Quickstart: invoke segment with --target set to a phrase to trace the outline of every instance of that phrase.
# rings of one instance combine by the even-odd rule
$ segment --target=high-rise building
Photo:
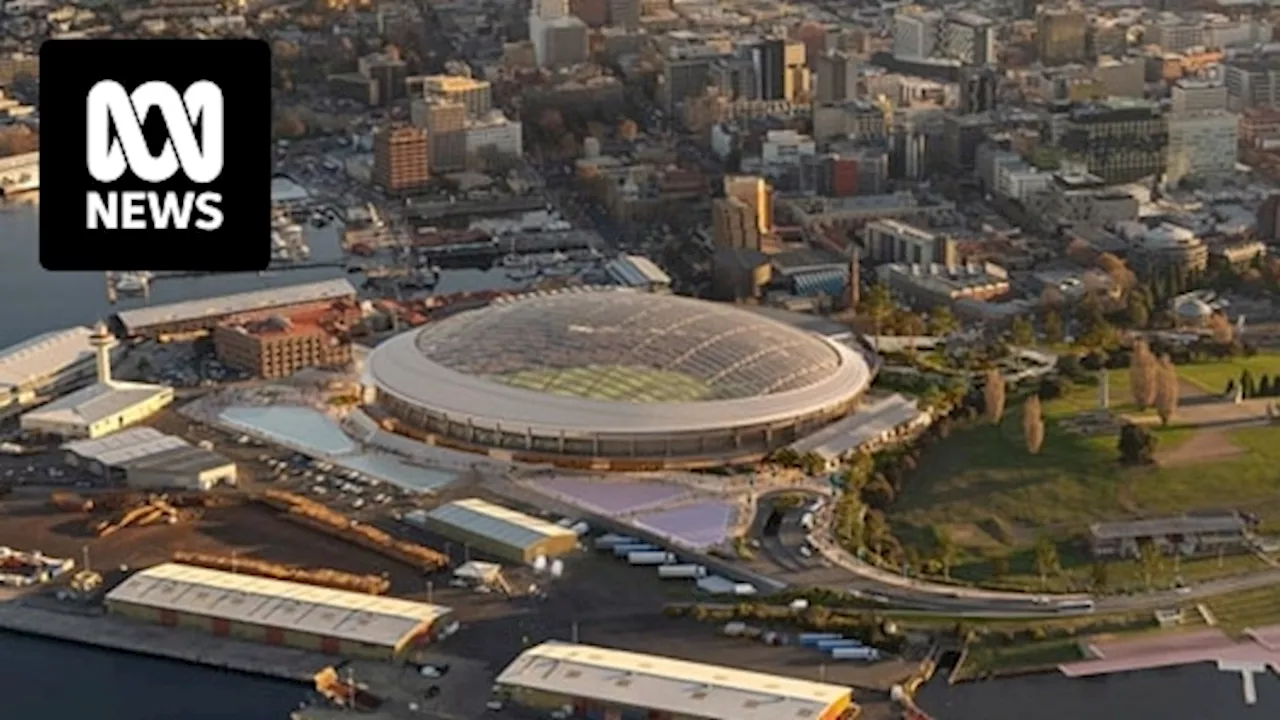
[[[1001,74],[999,70],[992,66],[961,68],[959,87],[960,85],[959,110],[961,114],[968,114],[985,112],[995,109],[998,102]]]
[[[966,65],[986,65],[996,62],[996,25],[992,20],[972,12],[961,11],[949,13],[946,17],[941,29],[940,45],[946,58],[957,60]]]
[[[387,53],[373,53],[359,58],[357,64],[357,72],[374,86],[369,94],[370,105],[387,106],[405,97],[406,92],[407,64],[394,52]]]
[[[1087,60],[1088,40],[1088,21],[1083,11],[1047,8],[1041,10],[1037,16],[1037,26],[1036,43],[1040,61],[1046,65],[1058,65]]]
[[[1274,58],[1229,60],[1225,65],[1224,79],[1227,90],[1227,109],[1236,112],[1255,107],[1280,108],[1280,64]]]
[[[467,160],[465,131],[469,113],[466,105],[437,96],[425,98],[411,103],[411,120],[414,127],[426,129],[429,143],[428,164],[431,172],[451,172],[465,169]]]
[[[424,189],[430,182],[429,159],[429,142],[426,130],[405,125],[396,125],[378,129],[374,135],[374,153],[373,180],[389,194],[408,194]]]
[[[1061,145],[1070,153],[1084,160],[1089,172],[1112,184],[1133,181],[1163,173],[1166,167],[1169,138],[1168,118],[1156,103],[1125,98],[1082,105],[1071,109],[1064,127]]]
[[[840,103],[858,97],[858,66],[856,58],[848,53],[838,50],[832,50],[817,55],[815,59],[815,102],[819,104]]]
[[[702,95],[711,81],[710,72],[720,55],[719,49],[712,45],[691,43],[670,46],[662,58],[662,82],[659,92],[659,101],[665,109],[672,110],[687,100]]]
[[[541,67],[561,67],[585,62],[589,56],[587,25],[580,19],[569,14],[568,0],[534,0],[529,17],[529,30],[537,64]]]
[[[433,75],[425,78],[423,82],[423,97],[438,97],[447,101],[462,103],[471,117],[478,117],[485,115],[492,107],[492,88],[490,82],[465,76],[449,75]]]
[[[1238,116],[1223,110],[1203,110],[1194,112],[1172,113],[1169,118],[1168,157],[1165,181],[1174,184],[1189,180],[1213,184],[1230,178],[1234,175],[1237,158],[1239,131]]]
[[[1199,80],[1184,78],[1175,82],[1171,88],[1171,111],[1176,114],[1216,110],[1225,110],[1227,106],[1227,89],[1225,83],[1208,80]]]
[[[735,198],[748,205],[753,209],[753,215],[759,234],[764,235],[773,232],[773,191],[766,179],[752,175],[731,175],[725,177],[723,186],[726,197]]]
[[[608,25],[619,27],[629,30],[639,29],[642,12],[642,5],[641,0],[608,0]]]
[[[786,41],[779,39],[767,39],[756,44],[749,49],[751,61],[754,66],[759,91],[757,100],[786,100],[785,90],[786,82]]]
[[[972,12],[946,12],[910,4],[894,13],[893,55],[896,59],[908,61],[947,60],[962,64],[983,65],[996,62],[996,25],[992,20]]]
[[[762,236],[757,227],[755,210],[752,206],[735,197],[726,197],[712,200],[712,233],[715,246],[725,248],[740,248],[758,250],[762,247]]]

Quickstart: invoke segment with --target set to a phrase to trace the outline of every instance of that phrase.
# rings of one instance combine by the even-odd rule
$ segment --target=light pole
[[[91,570],[90,557],[90,548],[88,544],[82,546],[83,565],[85,571]]]
[[[427,604],[434,604],[433,601],[434,584],[432,580],[427,580],[426,584]]]

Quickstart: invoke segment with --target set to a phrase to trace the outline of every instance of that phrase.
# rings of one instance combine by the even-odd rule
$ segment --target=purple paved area
[[[690,493],[688,489],[678,486],[650,483],[616,483],[574,478],[550,478],[537,483],[543,491],[558,496],[580,507],[607,515],[617,515],[634,512],[663,505],[687,497]]]
[[[727,539],[735,508],[729,503],[707,501],[638,516],[633,520],[633,524],[692,548],[701,549],[721,543]]]
[[[1280,671],[1280,654],[1262,644],[1256,637],[1236,642],[1216,628],[1201,631],[1130,641],[1119,641],[1089,646],[1098,658],[1059,665],[1060,672],[1069,677],[1084,677],[1209,662],[1240,664],[1270,665],[1273,670]],[[1274,628],[1265,628],[1259,633],[1274,632]]]

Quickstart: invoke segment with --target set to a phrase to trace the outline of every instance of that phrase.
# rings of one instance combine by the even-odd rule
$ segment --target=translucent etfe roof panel
[[[99,462],[107,466],[117,466],[127,462],[159,454],[174,449],[191,447],[187,441],[179,437],[168,435],[149,427],[138,427],[126,429],[101,438],[75,441],[64,444],[63,449],[85,459]]]
[[[691,548],[700,549],[720,544],[726,540],[735,514],[734,506],[726,502],[706,501],[640,515],[632,521],[636,526]]]
[[[758,397],[805,388],[837,373],[842,357],[819,338],[774,320],[727,305],[680,297],[617,290],[611,291],[551,293],[523,297],[452,316],[420,330],[414,343],[424,358],[457,372],[524,389],[577,397],[637,403],[673,403]]]
[[[454,526],[513,547],[526,548],[549,537],[575,535],[572,530],[511,509],[474,498],[447,503],[429,512],[427,516],[436,522]]]
[[[581,508],[612,516],[635,512],[682,500],[692,494],[689,489],[681,486],[650,482],[610,482],[589,478],[554,477],[536,480],[535,484],[539,491],[565,500]]]
[[[134,332],[156,325],[266,309],[299,303],[320,301],[355,296],[357,292],[354,286],[345,278],[330,280],[194,300],[123,311],[116,316],[127,331]]]
[[[93,356],[94,350],[89,340],[94,331],[86,327],[75,327],[41,334],[15,345],[0,350],[0,387],[20,387],[38,382],[42,378],[50,377],[67,368]]]
[[[450,608],[394,598],[389,598],[171,563],[166,563],[136,573],[108,593],[108,600],[268,627],[272,627],[392,648],[425,624],[429,625],[451,612]]]
[[[634,707],[652,709],[677,715],[715,720],[820,720],[833,708],[850,703],[851,689],[834,685],[593,646],[548,641],[525,651],[498,676],[496,683]]]
[[[324,414],[311,408],[298,406],[232,406],[220,411],[219,420],[239,430],[308,454],[332,457],[352,454],[360,448],[342,429],[339,424]]]

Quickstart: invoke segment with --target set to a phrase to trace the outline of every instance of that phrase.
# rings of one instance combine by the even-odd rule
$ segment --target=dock
[[[21,598],[0,603],[0,630],[92,646],[104,649],[156,657],[310,685],[317,671],[342,661],[331,656],[292,648],[265,645],[212,635],[191,629],[144,624],[104,614],[89,613],[72,609],[56,610],[52,600],[47,608]]]
[[[292,271],[331,268],[346,268],[348,264],[344,261],[310,261],[304,262],[273,264],[268,267],[264,272],[269,274],[284,271]],[[153,279],[157,281],[161,280],[189,278],[223,274],[247,274],[245,273],[225,273],[201,271],[161,271],[155,273]]]

